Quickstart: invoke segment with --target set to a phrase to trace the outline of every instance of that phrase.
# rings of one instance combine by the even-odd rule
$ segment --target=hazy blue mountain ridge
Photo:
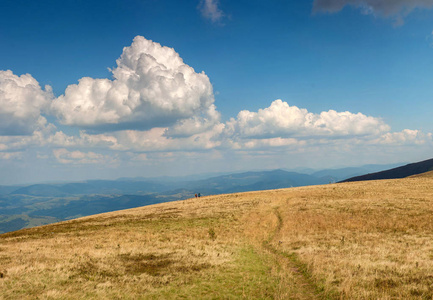
[[[428,172],[433,170],[433,159],[429,159],[421,162],[413,163],[398,167],[387,170],[354,177],[343,180],[341,182],[363,181],[368,180],[372,180],[393,179],[402,178],[423,173]]]
[[[363,171],[367,167],[316,171],[310,174],[306,174],[283,170],[260,171],[225,174],[208,178],[204,174],[195,176],[146,178],[142,177],[128,178],[121,178],[117,180],[90,180],[79,182],[72,182],[35,184],[24,186],[0,186],[0,233],[69,219],[78,217],[164,202],[187,199],[198,193],[204,196],[208,195],[284,188],[310,185],[327,184],[341,178],[345,179],[347,175]],[[375,165],[370,168],[386,168],[386,166],[379,166]]]
[[[359,167],[351,167],[336,169],[328,169],[317,171],[311,174],[316,177],[323,178],[327,178],[331,182],[336,182],[344,180],[349,178],[366,174],[376,172],[393,168],[403,165],[402,162],[398,164],[374,165],[372,164]]]

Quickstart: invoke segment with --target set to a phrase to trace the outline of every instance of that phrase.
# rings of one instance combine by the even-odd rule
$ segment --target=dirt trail
[[[283,220],[279,211],[278,208],[274,208],[274,213],[278,221],[277,226],[267,240],[263,241],[263,247],[274,255],[279,264],[281,265],[282,271],[291,272],[290,276],[295,282],[291,284],[297,287],[293,294],[287,296],[291,299],[328,299],[320,289],[311,277],[303,264],[298,259],[295,253],[287,253],[278,249],[278,245],[279,241],[275,241],[275,237],[277,237],[281,230],[283,225]]]

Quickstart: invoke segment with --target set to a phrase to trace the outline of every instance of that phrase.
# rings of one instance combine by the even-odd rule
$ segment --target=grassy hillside
[[[0,234],[34,226],[54,223],[80,217],[152,204],[187,199],[198,193],[202,195],[212,195],[293,187],[324,184],[347,178],[349,174],[362,174],[370,170],[381,170],[392,165],[367,165],[363,167],[325,170],[310,175],[280,170],[273,170],[227,174],[209,178],[205,176],[200,179],[192,177],[129,178],[123,178],[116,180],[90,180],[79,182],[48,183],[23,186],[0,186]]]
[[[66,299],[89,298],[158,299],[182,298],[233,299],[241,298],[272,299],[433,299],[433,176],[404,179],[358,182],[213,196],[161,204],[92,216],[0,235],[0,299]]]

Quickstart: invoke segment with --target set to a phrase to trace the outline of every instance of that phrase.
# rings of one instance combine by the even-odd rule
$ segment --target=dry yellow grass
[[[107,299],[216,298],[297,299],[331,298],[352,299],[433,299],[433,177],[426,176],[396,180],[359,182],[215,196],[168,203],[87,217],[65,222],[0,235],[0,299],[63,299],[94,298]]]
[[[420,178],[385,181],[372,181],[326,186],[320,190],[307,188],[299,189],[288,198],[280,210],[284,222],[278,238],[282,241],[281,248],[288,252],[295,252],[316,278],[323,280],[323,284],[326,289],[334,289],[345,299],[407,299],[412,298],[433,299],[433,182],[431,178]]]
[[[424,173],[410,176],[410,178],[422,178],[433,177],[433,171],[429,171],[429,172]]]

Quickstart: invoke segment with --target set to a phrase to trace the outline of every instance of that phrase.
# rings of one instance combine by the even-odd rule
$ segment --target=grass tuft
[[[209,236],[211,240],[215,240],[216,238],[216,234],[214,229],[212,228],[211,227],[208,231]]]

